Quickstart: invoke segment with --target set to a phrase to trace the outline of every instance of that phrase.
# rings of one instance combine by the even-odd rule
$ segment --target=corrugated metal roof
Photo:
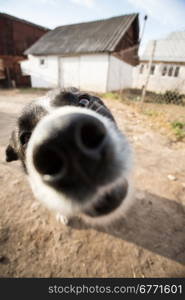
[[[156,40],[156,44],[153,61],[176,62],[185,62],[185,31],[180,31],[182,32],[174,32],[172,33],[165,39]],[[153,41],[150,41],[147,45],[147,46],[144,52],[141,56],[141,60],[150,60],[152,52],[153,46]]]
[[[25,51],[25,54],[44,55],[51,55],[58,54],[62,55],[83,53],[104,52],[110,52],[114,51],[116,46],[127,30],[138,15],[139,14],[131,14],[112,18],[90,22],[69,25],[61,26],[49,32],[39,39],[35,44]]]

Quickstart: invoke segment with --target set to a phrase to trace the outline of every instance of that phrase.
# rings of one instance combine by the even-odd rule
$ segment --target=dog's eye
[[[23,146],[28,143],[29,140],[31,135],[31,132],[27,131],[25,132],[23,132],[20,136],[20,141]]]
[[[89,104],[89,100],[85,99],[81,99],[79,103],[79,105],[83,107],[87,107]]]
[[[79,105],[82,107],[87,107],[89,105],[90,99],[88,95],[81,95],[81,97],[79,99]]]

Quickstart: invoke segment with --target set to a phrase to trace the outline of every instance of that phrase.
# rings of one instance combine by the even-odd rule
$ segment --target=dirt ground
[[[135,163],[134,171],[135,193],[133,204],[126,217],[121,219],[108,227],[93,228],[80,217],[74,217],[67,227],[57,222],[56,218],[34,199],[25,177],[18,162],[6,163],[4,153],[9,137],[18,113],[25,103],[45,92],[32,92],[24,93],[17,90],[10,91],[0,91],[0,225],[0,277],[185,277],[185,162],[185,143],[172,143],[163,131],[156,128],[153,120],[147,115],[140,113],[135,106],[127,105],[116,100],[105,100],[115,116],[121,128],[127,135],[134,149]],[[181,114],[185,114],[185,108],[180,108]],[[175,114],[173,108],[169,108],[172,114]],[[172,179],[169,175],[173,175]]]

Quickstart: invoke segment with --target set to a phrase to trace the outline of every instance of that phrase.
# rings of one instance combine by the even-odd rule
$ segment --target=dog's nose
[[[93,176],[98,167],[107,144],[107,132],[105,126],[100,120],[93,116],[80,113],[72,113],[74,114],[65,115],[55,120],[49,127],[49,134],[47,139],[35,147],[33,154],[33,162],[36,169],[43,178],[43,180],[51,184],[59,183],[61,187],[62,185],[67,186],[77,184],[83,178],[93,178]]]

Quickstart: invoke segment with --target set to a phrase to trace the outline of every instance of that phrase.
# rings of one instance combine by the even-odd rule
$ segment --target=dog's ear
[[[10,140],[10,142],[5,151],[6,157],[6,161],[9,162],[14,161],[19,159],[16,149],[15,145],[16,145],[15,137],[15,133],[13,130]]]

